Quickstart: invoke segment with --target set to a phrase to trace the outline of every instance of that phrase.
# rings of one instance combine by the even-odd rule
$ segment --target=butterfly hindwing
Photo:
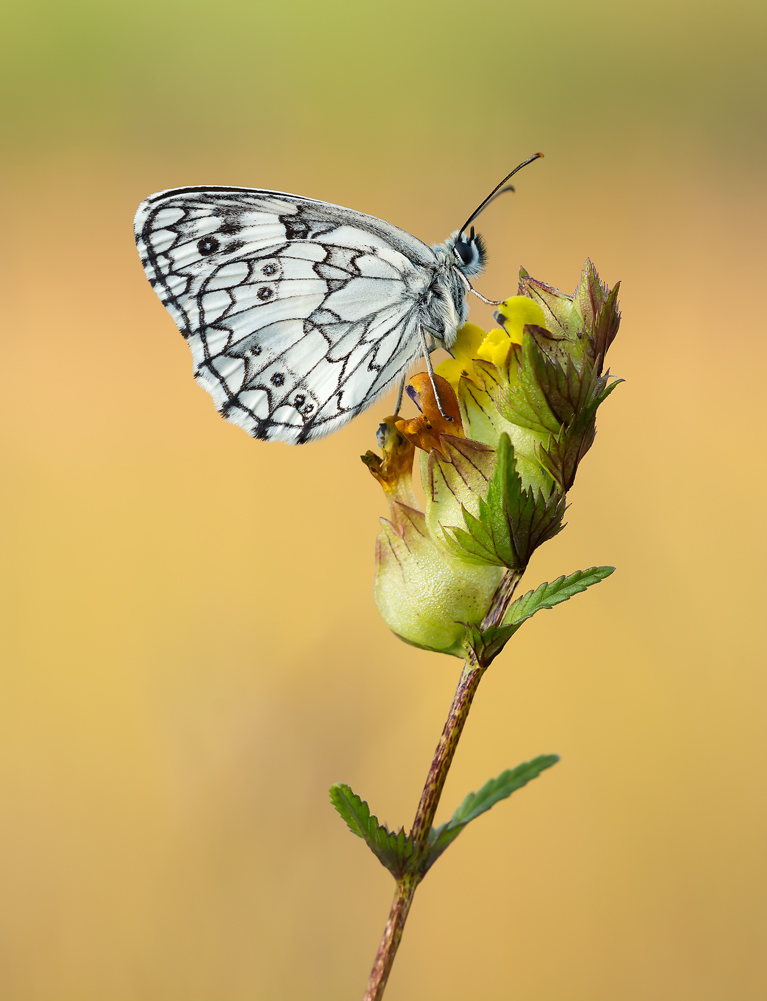
[[[286,194],[231,188],[191,188],[159,193],[141,204],[136,217],[136,239],[146,273],[192,349],[196,378],[212,396],[220,413],[256,437],[295,443],[311,440],[337,429],[388,390],[420,353],[419,328],[423,300],[434,273],[434,252],[412,236],[383,221],[347,209]]]

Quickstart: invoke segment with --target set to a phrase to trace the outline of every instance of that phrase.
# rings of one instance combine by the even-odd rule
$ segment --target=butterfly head
[[[462,231],[455,233],[451,238],[453,255],[456,267],[466,276],[472,276],[480,274],[485,266],[487,255],[483,239],[480,234],[476,234],[473,225],[468,236]]]

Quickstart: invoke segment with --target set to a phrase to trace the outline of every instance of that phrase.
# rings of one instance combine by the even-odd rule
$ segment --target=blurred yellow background
[[[562,763],[464,832],[420,888],[386,997],[393,1001],[756,1001],[767,996],[767,834],[764,613],[764,308],[765,7],[741,0],[648,0],[640,4],[431,0],[382,4],[185,0],[30,2],[6,6],[0,44],[3,195],[3,669],[0,711],[0,993],[5,1001],[338,1001],[362,997],[394,884],[329,807],[327,786],[347,780],[390,825],[409,824],[457,678],[459,662],[407,648],[388,633],[372,606],[373,547],[384,499],[357,457],[371,446],[387,401],[326,441],[302,448],[256,442],[220,419],[192,378],[189,351],[143,276],[130,228],[138,201],[163,187],[202,183],[273,187],[325,199],[384,217],[429,242],[443,240],[512,166],[539,148],[546,153],[481,220],[492,260],[478,287],[493,298],[515,292],[517,267],[570,292],[588,255],[610,285],[622,279],[624,323],[609,361],[625,382],[600,412],[598,442],[580,470],[565,532],[535,556],[526,586],[602,562],[619,567],[607,582],[525,626],[482,683],[437,819],[492,775],[540,753],[559,752]],[[488,325],[489,309],[472,305],[472,320]]]

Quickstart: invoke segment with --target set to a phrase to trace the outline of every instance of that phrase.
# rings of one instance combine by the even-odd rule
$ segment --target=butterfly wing
[[[327,203],[278,192],[213,186],[175,189],[151,196],[140,206],[134,221],[137,245],[147,276],[191,347],[197,381],[211,394],[221,415],[259,438],[300,444],[336,430],[390,389],[420,353],[419,324],[437,262],[433,251],[422,242],[382,220]]]

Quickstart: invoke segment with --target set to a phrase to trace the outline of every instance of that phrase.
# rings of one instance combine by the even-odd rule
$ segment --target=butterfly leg
[[[466,288],[467,294],[471,292],[481,300],[487,304],[494,305],[502,305],[504,300],[500,300],[496,301],[487,299],[472,286],[466,277],[458,268],[453,268],[454,271],[463,282]]]
[[[394,413],[394,416],[398,416],[402,405],[403,398],[406,380],[407,378],[407,371],[402,376],[399,386],[397,401]]]
[[[436,384],[434,372],[423,326],[419,325],[419,329],[425,362],[426,362],[428,374],[440,413],[447,421],[452,422],[453,418],[446,414],[443,407]]]

